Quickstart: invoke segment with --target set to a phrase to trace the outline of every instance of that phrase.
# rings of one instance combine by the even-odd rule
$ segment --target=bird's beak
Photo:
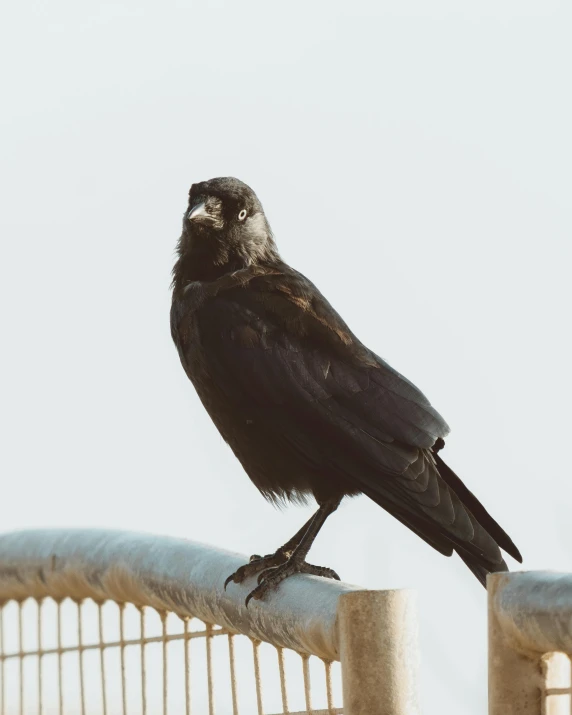
[[[205,202],[202,202],[190,210],[187,216],[189,220],[203,221],[201,220],[212,221],[213,217],[208,213]]]
[[[221,214],[221,204],[220,200],[209,197],[208,198],[190,209],[187,215],[188,220],[211,227],[215,229],[221,229],[224,224]]]

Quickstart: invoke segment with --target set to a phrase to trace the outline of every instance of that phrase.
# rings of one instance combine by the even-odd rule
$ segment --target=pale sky
[[[170,271],[190,184],[218,175],[234,175],[252,185],[262,201],[283,257],[313,280],[363,341],[419,386],[453,428],[443,455],[520,547],[526,569],[572,570],[570,431],[571,377],[570,304],[572,153],[572,10],[558,0],[348,2],[188,1],[6,2],[0,23],[2,125],[0,306],[2,329],[0,468],[4,481],[0,528],[91,526],[140,530],[186,537],[249,554],[270,552],[295,533],[310,511],[293,506],[279,514],[261,498],[210,421],[183,372],[169,334]],[[484,590],[458,558],[444,559],[365,497],[346,502],[328,521],[311,552],[311,561],[335,568],[346,581],[377,589],[411,587],[419,591],[424,713],[446,715],[486,711],[486,599]]]

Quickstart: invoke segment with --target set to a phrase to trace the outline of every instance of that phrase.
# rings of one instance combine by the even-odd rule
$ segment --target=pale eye
[[[246,217],[247,216],[247,212],[246,209],[242,209],[239,213],[238,215],[238,219],[239,221],[243,221]]]

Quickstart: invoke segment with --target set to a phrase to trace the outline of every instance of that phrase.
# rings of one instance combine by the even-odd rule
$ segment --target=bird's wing
[[[498,546],[439,474],[430,448],[449,432],[445,422],[416,387],[362,345],[312,284],[294,271],[285,275],[256,277],[247,284],[224,289],[204,302],[198,314],[200,344],[210,377],[234,408],[243,408],[244,418],[253,416],[314,470],[330,474],[349,491],[364,492],[444,554],[460,545],[487,563],[503,564]]]

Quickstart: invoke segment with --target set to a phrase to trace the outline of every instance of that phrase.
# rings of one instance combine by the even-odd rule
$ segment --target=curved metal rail
[[[223,586],[227,576],[248,560],[245,556],[179,538],[116,531],[79,530],[42,530],[17,532],[0,536],[0,600],[51,597],[58,600],[68,597],[78,601],[89,598],[99,602],[107,599],[174,612],[180,616],[197,618],[275,645],[333,660],[339,660],[339,646],[336,625],[338,599],[342,595],[359,589],[355,586],[306,575],[297,576],[284,582],[279,589],[264,601],[251,601],[247,609],[244,604],[245,595],[255,586],[255,578],[239,586],[231,583],[225,592]]]

